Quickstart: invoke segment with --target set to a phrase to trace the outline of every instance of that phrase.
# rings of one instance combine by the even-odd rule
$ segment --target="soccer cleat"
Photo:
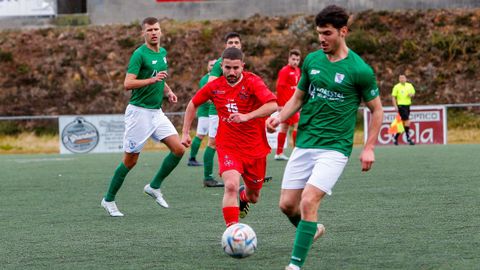
[[[265,176],[264,181],[265,183],[270,181],[274,178],[271,176]]]
[[[410,139],[408,140],[407,140],[410,146],[411,145],[415,145],[415,143]]]
[[[247,216],[249,209],[249,202],[245,202],[240,199],[239,201],[240,217],[241,218],[243,219],[244,218]],[[241,185],[239,189],[239,195],[245,188],[245,186],[243,185]]]
[[[125,215],[119,211],[116,205],[115,201],[108,202],[103,198],[101,202],[101,206],[107,211],[110,216],[115,217],[122,217]]]
[[[206,187],[224,187],[224,183],[222,182],[220,182],[214,179],[204,179],[203,182],[203,186]]]
[[[314,236],[313,240],[314,242],[324,235],[325,233],[325,226],[322,224],[317,224],[317,230]]]
[[[150,188],[150,184],[147,184],[144,188],[144,192],[148,195],[155,199],[156,202],[161,206],[165,208],[169,208],[169,206],[168,204],[163,197],[163,196],[160,189],[155,189],[151,187]]]
[[[398,145],[398,140],[394,140],[394,145]]]
[[[188,166],[203,166],[203,163],[198,162],[196,159],[197,158],[189,158],[187,165]]]
[[[280,160],[285,160],[285,161],[289,159],[289,157],[288,157],[282,153],[282,154],[275,155],[274,159],[277,160],[282,161]]]

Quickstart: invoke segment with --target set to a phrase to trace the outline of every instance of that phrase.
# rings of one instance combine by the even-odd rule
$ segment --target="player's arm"
[[[181,142],[185,147],[189,147],[191,145],[191,141],[190,132],[191,126],[196,114],[197,108],[192,101],[191,99],[187,106],[184,117],[183,121],[182,134]]]
[[[167,83],[165,83],[164,90],[164,96],[167,97],[168,101],[171,103],[177,103],[178,100],[177,97]]]
[[[186,147],[190,147],[191,143],[190,131],[192,123],[195,118],[196,112],[198,107],[207,101],[209,98],[208,92],[205,87],[198,91],[190,101],[187,106],[184,117],[183,121],[182,134],[181,143]]]
[[[396,86],[393,87],[395,88],[393,88],[391,96],[392,96],[392,104],[397,111],[398,111],[397,101],[396,99],[397,93]]]
[[[366,101],[366,106],[371,110],[372,116],[371,121],[368,128],[368,137],[365,144],[361,154],[360,159],[362,166],[362,171],[369,171],[375,160],[374,149],[377,141],[383,119],[383,109],[379,95],[377,97],[367,102]]]
[[[140,88],[149,85],[153,84],[160,81],[164,80],[168,75],[166,71],[160,71],[162,72],[158,72],[156,76],[150,78],[144,79],[137,79],[137,74],[127,73],[124,82],[124,86],[126,91],[127,91]]]
[[[397,101],[396,100],[395,96],[392,96],[392,105],[396,108],[394,109],[398,111]]]
[[[262,105],[262,106],[255,110],[247,114],[235,113],[230,114],[229,118],[228,120],[232,122],[239,123],[249,121],[249,120],[261,117],[265,117],[270,115],[277,110],[277,106],[276,100],[272,100]]]
[[[287,102],[283,108],[277,116],[268,118],[266,122],[267,126],[267,130],[272,133],[275,132],[275,131],[279,124],[287,119],[288,119],[300,109],[303,103],[303,101],[305,97],[305,91],[300,90],[297,88],[293,95]]]
[[[411,86],[411,90],[409,94],[409,97],[413,97],[415,95],[415,91],[416,92],[414,87],[413,86],[412,84]]]

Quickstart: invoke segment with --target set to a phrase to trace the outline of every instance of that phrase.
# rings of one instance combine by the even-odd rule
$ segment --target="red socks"
[[[225,223],[227,227],[239,222],[239,217],[240,211],[238,206],[227,206],[229,207],[224,207],[222,210],[224,218]]]
[[[278,134],[277,141],[277,147],[276,154],[278,155],[282,153],[283,153],[284,145],[286,138],[287,134],[283,132],[279,132]]]

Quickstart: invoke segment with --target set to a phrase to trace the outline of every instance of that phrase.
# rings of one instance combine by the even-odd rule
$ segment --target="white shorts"
[[[209,115],[209,137],[211,138],[215,138],[216,136],[219,122],[219,118],[218,115]]]
[[[209,131],[209,117],[198,117],[198,120],[196,132],[197,135],[207,135]]]
[[[337,151],[321,149],[304,149],[295,147],[290,157],[286,166],[282,182],[282,189],[303,189],[307,183],[312,185],[327,193],[325,194],[331,195],[334,186],[342,173],[347,163],[348,159],[345,155]]]
[[[178,134],[175,128],[169,119],[165,115],[161,109],[148,109],[129,104],[126,109],[125,114],[125,131],[123,143],[124,151],[130,153],[140,153],[148,138],[151,138],[156,141],[160,141],[172,135]]]

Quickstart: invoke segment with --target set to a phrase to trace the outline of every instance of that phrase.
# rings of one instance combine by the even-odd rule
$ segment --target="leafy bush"
[[[9,121],[0,121],[0,135],[17,135],[22,132],[21,131],[20,127],[16,123]]]
[[[378,47],[378,42],[375,38],[374,36],[363,30],[359,29],[349,33],[351,34],[347,36],[347,43],[351,49],[357,53],[357,54],[362,55],[368,53],[373,53],[377,51]]]
[[[17,72],[22,75],[24,75],[30,72],[31,71],[30,67],[26,64],[19,64],[17,68]]]
[[[11,52],[7,52],[0,50],[0,62],[12,62],[13,60],[13,56]]]
[[[77,14],[70,14],[68,15],[61,15],[57,16],[54,20],[54,24],[58,26],[77,26],[88,25],[90,24],[90,20],[88,16],[89,15]]]
[[[128,37],[125,38],[121,39],[120,38],[117,42],[118,45],[122,48],[127,49],[135,46],[136,44],[136,40],[132,38]]]
[[[480,111],[477,109],[476,111],[472,110],[466,110],[463,108],[449,108],[447,112],[448,128],[455,128],[476,129],[480,129]]]

